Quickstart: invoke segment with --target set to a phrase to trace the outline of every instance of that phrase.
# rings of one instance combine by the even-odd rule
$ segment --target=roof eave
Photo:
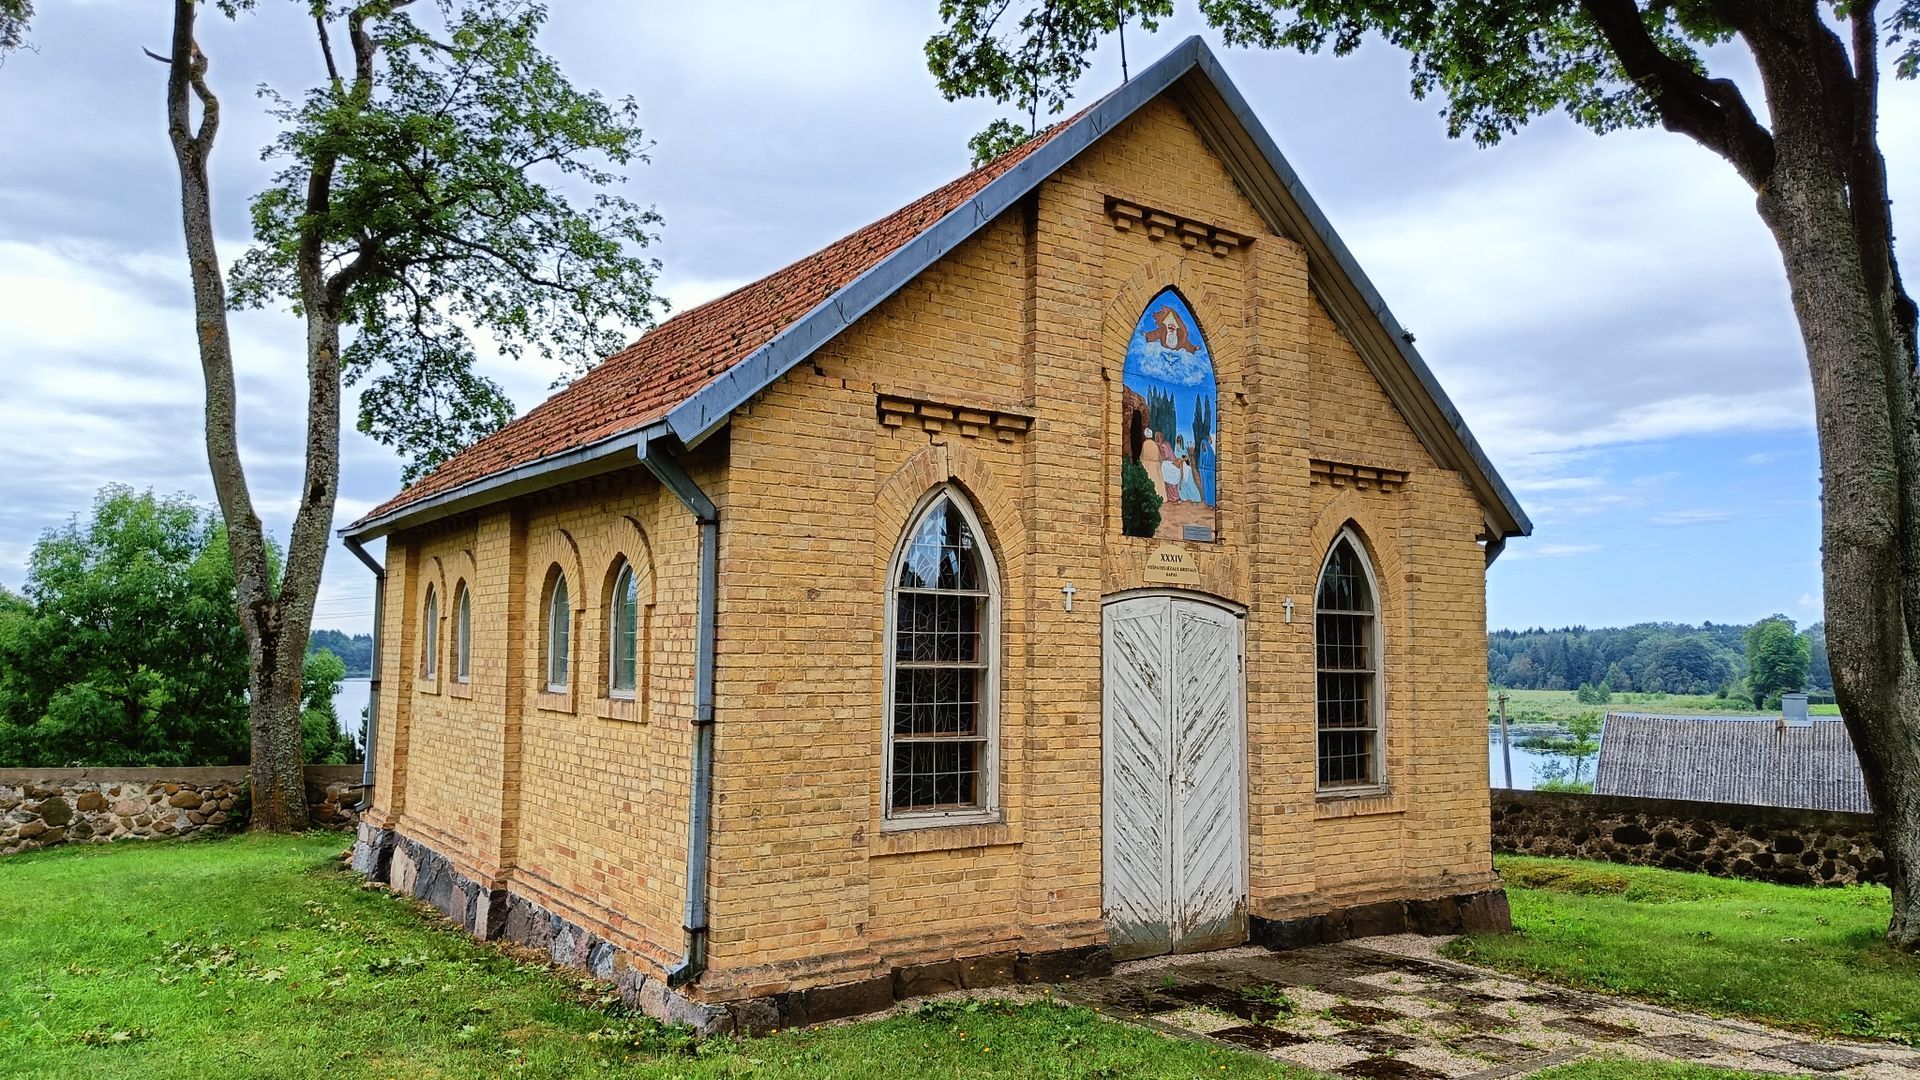
[[[667,431],[664,421],[657,421],[589,444],[542,458],[405,504],[385,513],[365,518],[337,531],[342,537],[364,542],[407,528],[412,528],[521,495],[638,464],[637,449]]]

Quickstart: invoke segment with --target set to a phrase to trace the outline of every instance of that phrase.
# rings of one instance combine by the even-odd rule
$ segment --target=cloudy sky
[[[1656,131],[1596,138],[1555,118],[1490,151],[1447,139],[1435,105],[1410,99],[1403,56],[1376,44],[1347,59],[1220,50],[1233,77],[1406,326],[1537,523],[1536,537],[1512,543],[1488,582],[1493,627],[1669,621],[1747,621],[1781,610],[1805,622],[1818,617],[1818,477],[1809,383],[1777,256],[1732,171],[1690,142]],[[201,440],[200,398],[173,166],[163,127],[163,68],[140,54],[167,41],[166,6],[146,0],[52,0],[33,29],[36,47],[0,68],[0,583],[19,588],[35,537],[85,508],[100,484],[119,482],[211,498]],[[663,213],[664,292],[683,309],[796,259],[966,170],[965,139],[996,113],[989,104],[943,102],[924,67],[920,46],[937,25],[935,1],[669,4],[573,0],[557,5],[546,44],[579,83],[638,99],[655,149],[626,192]],[[262,81],[292,91],[317,79],[319,62],[293,4],[272,4],[236,28],[210,20],[203,40],[227,108],[216,164],[217,215],[227,257],[246,243],[246,202],[268,172],[255,153],[270,135],[251,93]],[[300,328],[285,314],[252,314],[236,319],[245,447],[259,507],[282,536],[291,520],[301,437]],[[1920,195],[1920,91],[1889,85],[1882,126],[1897,207]],[[348,428],[339,522],[348,522],[398,488],[396,459]],[[336,548],[316,625],[362,630],[370,623],[371,583],[363,568]],[[489,365],[523,409],[540,400],[554,373],[531,360]],[[1150,37],[1133,30],[1128,53],[1139,65],[1202,27],[1189,13]],[[1118,81],[1117,56],[1109,45],[1083,86],[1083,102]]]

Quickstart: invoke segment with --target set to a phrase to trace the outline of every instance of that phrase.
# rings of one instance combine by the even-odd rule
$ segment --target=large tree
[[[215,515],[183,497],[163,498],[119,486],[101,490],[89,517],[45,533],[30,554],[24,598],[0,591],[0,767],[131,766],[190,766],[236,764],[247,759],[247,652],[231,600],[234,580],[225,532]]]
[[[1920,0],[1304,0],[1200,0],[1199,10],[1231,45],[1348,53],[1370,36],[1382,38],[1410,54],[1415,95],[1443,94],[1448,131],[1490,144],[1540,115],[1559,109],[1596,132],[1658,124],[1721,157],[1754,191],[1756,210],[1780,252],[1811,370],[1824,485],[1823,535],[1826,629],[1836,694],[1855,743],[1886,846],[1894,902],[1888,940],[1901,948],[1920,951],[1920,407],[1915,348],[1916,309],[1899,276],[1878,122],[1883,63],[1905,78],[1920,72]],[[1173,11],[1173,0],[941,0],[945,30],[927,43],[928,61],[948,96],[985,95],[1031,110],[1060,111],[1100,38],[1132,20],[1150,28]],[[1742,48],[1757,68],[1763,111],[1720,66]]]
[[[658,220],[652,211],[603,190],[576,200],[562,188],[604,189],[624,179],[614,169],[645,157],[634,104],[575,88],[536,43],[545,8],[512,0],[438,0],[417,20],[407,0],[289,0],[303,15],[316,80],[301,93],[265,92],[280,132],[266,151],[283,168],[251,204],[255,243],[233,268],[232,292],[216,246],[210,165],[223,114],[195,28],[203,0],[174,0],[165,98],[168,130],[175,155],[206,400],[206,450],[232,550],[240,620],[249,646],[253,827],[284,831],[306,826],[300,752],[303,661],[337,498],[342,385],[360,385],[358,427],[407,456],[409,478],[507,420],[512,409],[502,389],[474,371],[476,335],[512,356],[529,347],[581,370],[654,319],[656,263],[637,256]],[[305,472],[279,581],[270,571],[267,534],[254,506],[238,440],[230,306],[289,306],[304,322]],[[243,17],[254,0],[218,0],[226,16]]]
[[[1762,705],[1781,694],[1803,690],[1807,687],[1811,658],[1809,641],[1796,633],[1792,620],[1782,614],[1755,623],[1746,636],[1746,657],[1749,667],[1748,684],[1755,705]]]

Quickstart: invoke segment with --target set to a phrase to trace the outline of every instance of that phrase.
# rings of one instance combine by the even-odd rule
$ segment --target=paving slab
[[[1716,1018],[1525,980],[1445,959],[1436,952],[1440,939],[1400,935],[1280,952],[1250,947],[1120,964],[1111,975],[1059,986],[1058,995],[1117,1017],[1220,1043],[1348,1080],[1507,1080],[1585,1057],[1613,1056],[1683,1062],[1763,1073],[1844,1077],[1850,1080],[1920,1080],[1920,1050],[1864,1040],[1818,1040],[1747,1021]]]

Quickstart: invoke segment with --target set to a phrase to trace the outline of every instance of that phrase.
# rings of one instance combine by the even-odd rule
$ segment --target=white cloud
[[[1663,512],[1652,515],[1647,519],[1653,525],[1673,527],[1720,523],[1732,520],[1738,516],[1733,510],[1707,508],[1696,508]]]
[[[1601,546],[1596,544],[1568,543],[1537,543],[1529,542],[1516,545],[1508,550],[1507,559],[1527,560],[1572,558],[1601,551]]]

